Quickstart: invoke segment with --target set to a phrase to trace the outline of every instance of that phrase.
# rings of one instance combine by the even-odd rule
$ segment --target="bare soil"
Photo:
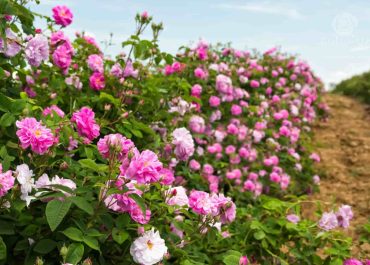
[[[358,241],[360,236],[362,227],[369,221],[370,217],[370,111],[369,107],[352,98],[333,94],[326,94],[325,99],[330,108],[330,116],[327,122],[321,122],[314,128],[316,148],[321,157],[321,162],[319,168],[324,174],[321,176],[320,193],[313,195],[313,199],[317,199],[327,203],[339,205],[344,204],[351,205],[354,212],[354,216],[349,229],[345,232],[353,238],[354,242],[357,246],[353,248],[354,253],[370,255],[370,244],[365,244],[359,245]]]

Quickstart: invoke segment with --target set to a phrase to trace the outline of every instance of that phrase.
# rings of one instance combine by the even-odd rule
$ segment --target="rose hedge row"
[[[158,37],[163,25],[153,23],[147,12],[136,16],[136,32],[121,45],[128,50],[114,59],[104,56],[97,42],[83,33],[77,33],[73,42],[62,32],[73,20],[72,12],[65,6],[53,7],[53,19],[45,17],[47,30],[35,29],[33,23],[35,14],[16,1],[6,1],[0,5],[3,16],[1,20],[0,120],[1,170],[0,260],[4,264],[54,264],[58,262],[76,264],[154,264],[159,262],[172,264],[339,264],[350,255],[350,239],[340,234],[340,229],[348,227],[353,215],[349,206],[342,206],[335,212],[324,213],[319,221],[306,220],[301,217],[301,206],[306,197],[295,197],[316,191],[319,179],[312,165],[321,159],[312,151],[310,125],[319,116],[325,118],[327,107],[320,100],[322,85],[306,63],[272,49],[261,55],[200,42],[193,48],[185,47],[175,56],[159,51]],[[153,40],[142,39],[141,34],[150,25],[153,32]]]

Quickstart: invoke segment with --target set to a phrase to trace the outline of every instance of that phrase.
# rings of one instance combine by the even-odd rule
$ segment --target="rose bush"
[[[127,50],[113,59],[106,56],[93,38],[78,32],[73,42],[62,30],[73,22],[73,13],[68,7],[58,6],[52,9],[53,20],[46,17],[47,30],[35,29],[33,23],[35,14],[16,0],[1,3],[0,82],[0,156],[1,160],[0,183],[0,262],[8,264],[128,264],[133,262],[146,265],[161,262],[165,264],[339,264],[350,256],[350,240],[340,233],[353,216],[349,205],[330,210],[314,221],[303,219],[300,208],[305,197],[295,197],[316,191],[320,180],[312,165],[321,159],[312,151],[310,125],[319,117],[325,118],[327,107],[321,102],[322,84],[307,64],[273,49],[261,54],[254,54],[224,46],[212,46],[202,41],[192,48],[185,47],[175,56],[160,51],[157,40],[163,24],[156,24],[146,12],[136,16],[136,32],[121,45]],[[150,24],[153,34],[153,40],[142,39],[142,33]]]

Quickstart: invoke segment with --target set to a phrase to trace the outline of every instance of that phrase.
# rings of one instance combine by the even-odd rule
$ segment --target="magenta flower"
[[[194,190],[190,192],[189,201],[189,205],[192,210],[196,213],[198,214],[205,215],[210,214],[212,211],[212,202],[210,197],[208,193],[207,192]]]
[[[338,223],[337,216],[332,212],[324,212],[320,220],[319,221],[319,227],[326,231],[332,230],[333,229],[337,227],[338,227]]]
[[[351,219],[353,218],[353,213],[350,205],[342,205],[338,210],[336,213],[337,218],[339,227],[348,228],[350,224],[349,224]]]
[[[123,73],[123,77],[128,77],[132,76],[130,77],[137,78],[138,76],[138,72],[139,74],[138,70],[135,70],[132,64],[131,60],[128,60],[125,65]]]
[[[191,161],[190,159],[189,165],[190,169],[194,171],[198,171],[201,167],[200,163],[197,161],[193,159]]]
[[[26,149],[31,146],[32,151],[38,154],[45,154],[48,150],[54,143],[55,138],[50,129],[44,126],[34,118],[25,118],[20,121],[16,121],[16,125],[18,129],[16,133],[21,143],[21,148]]]
[[[214,170],[215,169],[211,166],[213,165],[208,164],[204,164],[202,172],[206,175],[210,175],[213,174]]]
[[[49,57],[49,47],[47,38],[39,34],[37,34],[28,42],[26,47],[25,50],[25,55],[27,60],[30,65],[36,67],[40,66],[40,65],[42,61],[46,61]]]
[[[72,150],[77,148],[78,146],[78,141],[74,139],[72,139],[74,138],[70,136],[69,139],[69,144],[67,148],[68,151],[72,151]]]
[[[236,215],[236,207],[231,198],[230,197],[226,197],[222,194],[218,195],[214,194],[210,197],[211,201],[212,215],[215,216],[220,216],[220,220],[222,224],[230,223],[235,219]]]
[[[170,186],[175,180],[175,179],[173,171],[167,168],[161,168],[163,169],[159,172],[160,176],[160,182],[163,186],[164,185]]]
[[[201,68],[199,67],[195,69],[194,72],[195,77],[199,78],[200,79],[206,79],[208,77],[208,73]]]
[[[5,31],[6,35],[6,40],[4,41],[1,37],[0,40],[0,53],[4,53],[5,56],[9,57],[13,57],[19,53],[21,49],[20,41],[19,40],[16,35],[15,35],[11,29],[7,28]],[[4,42],[6,42],[6,46],[5,44]]]
[[[310,159],[311,159],[315,162],[320,162],[320,160],[321,160],[319,155],[317,153],[313,153],[310,155]]]
[[[343,264],[344,265],[362,265],[364,264],[360,261],[354,258],[350,258],[350,259],[345,260]]]
[[[166,193],[166,203],[169,205],[185,206],[188,206],[189,204],[189,199],[186,193],[186,189],[184,187],[180,186],[176,187],[174,187],[169,189]]]
[[[123,70],[120,64],[119,63],[115,63],[112,67],[110,71],[110,74],[116,77],[116,78],[120,78],[123,74]]]
[[[173,138],[172,144],[176,145],[175,146],[175,154],[178,159],[184,161],[188,160],[190,156],[194,154],[195,147],[194,146],[194,141],[189,131],[185,128],[178,128],[174,130],[172,134]]]
[[[228,77],[224,75],[221,74],[216,77],[216,87],[217,91],[218,91],[223,94],[230,95],[231,95],[233,91],[232,80]]]
[[[98,72],[96,72],[92,74],[89,79],[89,83],[90,87],[94,90],[102,90],[105,86],[105,79],[103,74]]]
[[[319,185],[320,183],[320,177],[318,175],[314,175],[316,176],[313,176],[313,180],[314,184]]]
[[[194,115],[190,118],[189,123],[189,127],[192,132],[195,133],[201,134],[204,133],[205,129],[205,122],[203,118],[199,116],[195,115]]]
[[[53,17],[55,21],[55,23],[64,27],[65,27],[71,24],[73,19],[73,15],[71,11],[68,7],[64,6],[60,6],[58,5],[52,9],[53,15]]]
[[[15,178],[12,176],[12,172],[11,170],[5,171],[7,172],[2,172],[2,164],[0,164],[0,197],[3,197],[14,185]]]
[[[100,132],[100,127],[96,122],[94,118],[95,114],[91,109],[87,107],[83,107],[78,111],[73,113],[71,120],[71,121],[75,123],[77,127],[77,130],[80,136],[85,138],[88,141],[86,142],[90,142],[94,139],[99,136]]]
[[[231,108],[231,114],[235,116],[238,116],[242,114],[242,109],[239,105],[233,104]]]
[[[118,133],[116,134],[111,134],[107,135],[103,138],[102,138],[98,141],[97,146],[98,150],[103,157],[105,158],[109,158],[112,154],[116,155],[119,160],[120,160],[124,159],[130,150],[134,147],[134,143],[130,140]]]
[[[135,188],[133,183],[129,183],[126,185],[130,190],[123,194],[113,194],[107,197],[104,201],[106,207],[114,211],[119,212],[125,212],[129,213],[132,219],[136,222],[141,224],[145,224],[150,221],[151,213],[150,209],[146,209],[145,214],[143,214],[141,207],[128,195],[134,193],[140,196],[142,192]]]
[[[218,107],[220,105],[221,101],[219,97],[215,96],[211,96],[209,99],[209,103],[211,107]]]
[[[150,220],[151,216],[151,212],[150,209],[146,209],[146,211],[145,215],[144,215],[140,206],[135,203],[136,204],[132,204],[132,206],[129,212],[130,215],[133,220],[138,223],[143,224],[147,224]]]
[[[92,71],[102,73],[104,72],[104,68],[103,59],[100,55],[94,54],[88,56],[87,62],[88,66]]]
[[[244,183],[244,189],[248,191],[254,191],[256,187],[255,183],[254,182],[250,180],[246,180]]]
[[[195,84],[191,89],[191,94],[194,98],[195,97],[199,98],[201,96],[202,90],[202,86],[198,84]]]
[[[225,224],[230,223],[234,221],[236,217],[236,205],[232,202],[231,201],[228,205],[223,207],[224,208],[222,213],[221,214],[220,219],[223,224]]]
[[[141,153],[136,149],[134,149],[134,154],[127,169],[125,173],[126,177],[132,180],[136,180],[140,184],[146,184],[160,181],[161,176],[160,173],[163,167],[161,162],[158,159],[157,155],[153,152],[149,150],[145,150]]]
[[[95,39],[96,38],[86,35],[84,35],[83,38],[87,43],[94,46],[98,49],[100,50],[100,48]]]
[[[296,224],[300,221],[300,217],[298,215],[292,214],[290,214],[286,216],[286,219],[290,222]]]
[[[72,55],[73,51],[67,42],[65,44],[59,45],[53,53],[52,56],[54,64],[58,67],[65,71],[70,67],[72,60]]]
[[[47,107],[45,108],[42,113],[45,116],[51,115],[49,116],[53,117],[54,113],[58,115],[58,116],[62,118],[66,115],[65,114],[58,106],[54,105],[53,105],[49,107]]]
[[[142,19],[145,20],[149,18],[149,15],[147,11],[143,11],[140,16],[141,16]]]
[[[250,86],[253,88],[257,88],[260,87],[260,83],[259,82],[255,80],[251,80],[250,82]]]
[[[64,32],[62,31],[55,31],[57,32],[52,32],[50,39],[50,43],[52,46],[56,46],[63,43],[68,42],[70,43],[70,41],[68,37],[64,35]]]
[[[239,265],[248,265],[249,264],[249,260],[248,260],[247,256],[242,256],[239,260]]]

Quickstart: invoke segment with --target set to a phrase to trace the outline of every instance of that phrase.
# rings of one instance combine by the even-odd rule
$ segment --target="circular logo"
[[[332,25],[334,30],[338,35],[343,36],[348,36],[352,35],[354,31],[358,24],[358,22],[357,18],[353,15],[349,13],[340,13],[334,17]]]

